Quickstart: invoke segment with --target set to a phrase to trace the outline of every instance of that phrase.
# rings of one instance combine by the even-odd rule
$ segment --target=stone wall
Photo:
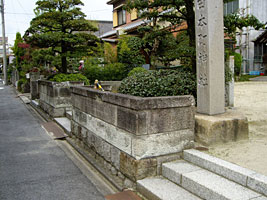
[[[48,81],[44,80],[40,80],[39,79],[38,84],[40,99],[39,104],[42,109],[47,112],[50,116],[54,117],[58,117],[65,116],[66,112],[66,111],[71,110],[72,106],[71,103],[71,97],[70,86],[75,85],[84,85],[83,83],[79,82],[60,82],[62,83]]]
[[[178,159],[182,150],[193,147],[194,143],[194,126],[195,122],[194,117],[195,104],[193,96],[154,97],[152,98],[145,98],[137,97],[115,93],[98,91],[87,87],[71,87],[73,111],[73,115],[71,125],[71,137],[80,142],[101,165],[105,167],[110,174],[121,180],[122,187],[127,187],[130,183],[134,184],[137,180],[147,177],[161,174],[161,163],[164,162]]]

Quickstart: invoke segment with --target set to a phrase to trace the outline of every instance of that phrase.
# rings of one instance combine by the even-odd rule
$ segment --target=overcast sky
[[[4,0],[5,8],[5,23],[6,35],[9,39],[8,43],[13,45],[14,43],[16,32],[20,32],[23,35],[26,29],[29,27],[31,19],[34,17],[33,9],[36,7],[35,2],[38,0]],[[107,0],[82,0],[83,4],[82,11],[87,15],[87,19],[98,20],[112,20],[112,6],[106,4]],[[2,37],[2,26],[0,26],[0,33]]]

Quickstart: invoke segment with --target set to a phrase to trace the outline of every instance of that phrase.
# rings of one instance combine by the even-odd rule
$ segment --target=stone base
[[[52,106],[41,100],[39,102],[40,107],[47,113],[52,117],[61,117],[65,116],[66,110],[66,108],[64,107],[60,108],[56,108]]]
[[[236,110],[227,110],[226,113],[218,115],[212,116],[197,114],[195,116],[195,140],[200,143],[205,145],[209,145],[217,143],[223,143],[231,141],[234,141],[242,139],[247,139],[249,132],[248,125],[248,121],[246,117],[241,114]]]

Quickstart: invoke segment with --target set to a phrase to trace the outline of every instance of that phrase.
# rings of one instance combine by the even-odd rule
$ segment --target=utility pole
[[[1,6],[0,4],[1,9],[2,23],[2,37],[3,53],[3,64],[4,76],[4,80],[6,86],[8,84],[7,71],[7,65],[6,50],[6,44],[5,29],[4,11],[4,4],[3,0],[1,0]]]

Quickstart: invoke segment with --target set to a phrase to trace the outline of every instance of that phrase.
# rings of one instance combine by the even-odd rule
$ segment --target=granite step
[[[162,169],[162,175],[173,182],[190,192],[203,199],[212,200],[216,199],[231,200],[245,200],[258,199],[267,200],[267,198],[260,194],[246,187],[225,178],[214,173],[197,166],[189,163],[185,161],[176,161],[172,162],[163,164]]]
[[[149,177],[151,178],[146,178],[142,180],[138,180],[137,183],[137,191],[142,195],[149,200],[200,200],[200,198],[194,195],[177,185],[166,179],[162,177]]]
[[[256,172],[239,166],[229,162],[223,160],[212,156],[202,152],[192,149],[188,150],[183,151],[184,160],[185,160],[193,164],[210,171],[215,173],[230,180],[242,185],[260,193],[266,196],[267,196],[267,176],[265,176]]]

